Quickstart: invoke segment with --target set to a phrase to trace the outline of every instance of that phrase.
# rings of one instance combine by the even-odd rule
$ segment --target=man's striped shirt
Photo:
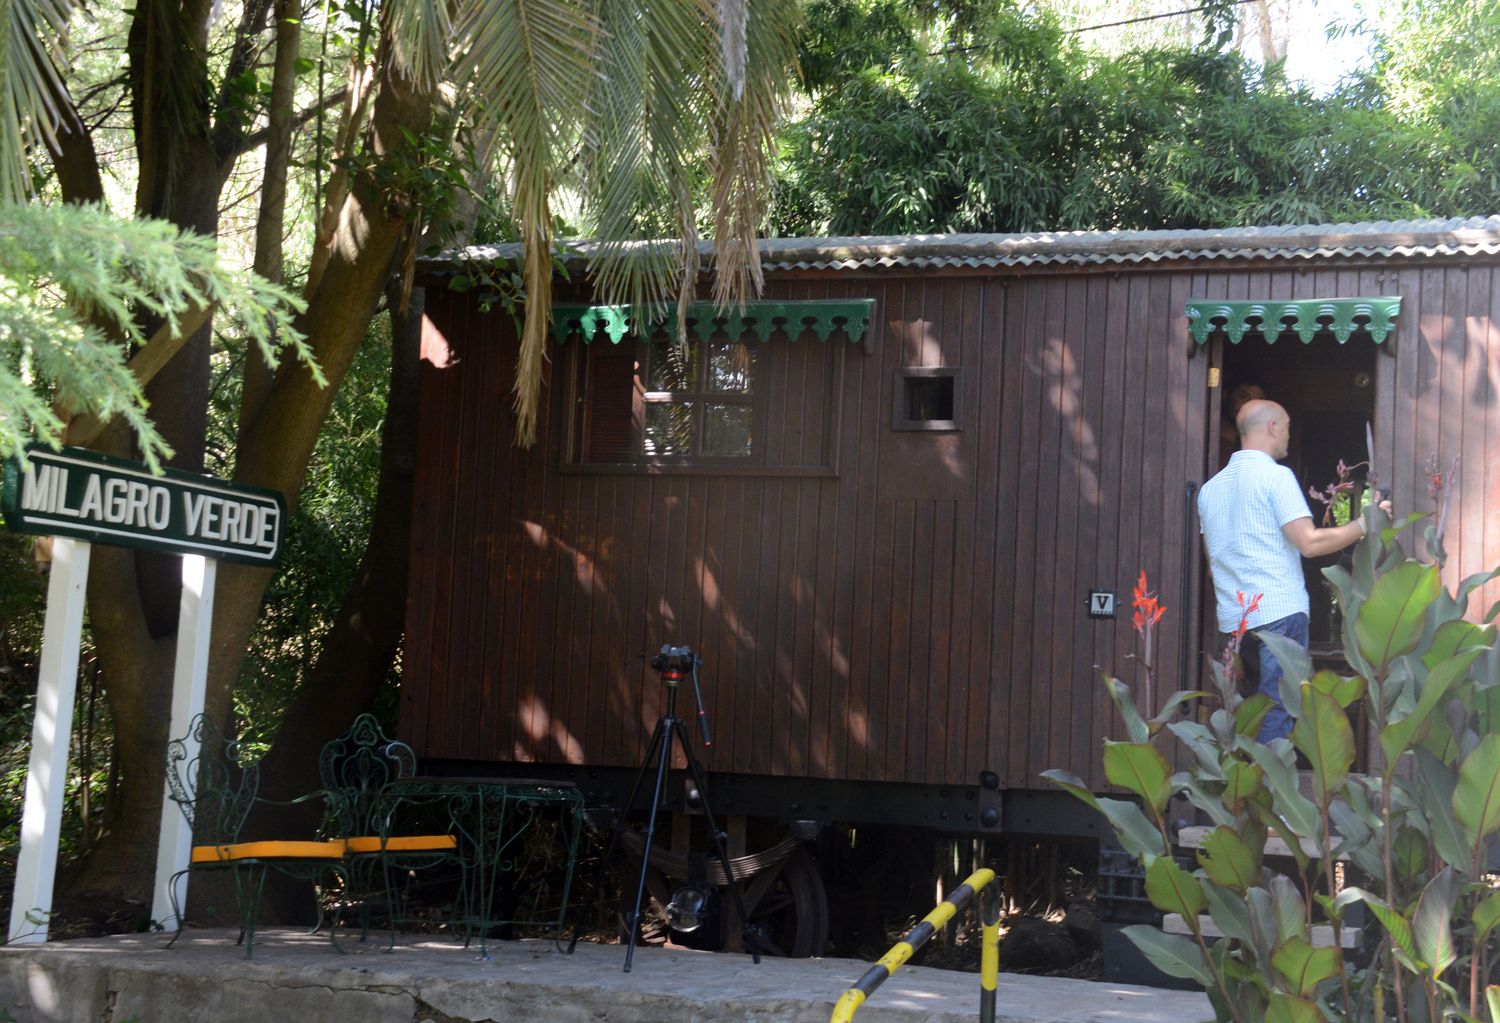
[[[1201,488],[1198,498],[1198,514],[1208,553],[1215,590],[1218,627],[1223,633],[1234,630],[1242,613],[1236,594],[1241,592],[1247,605],[1258,594],[1263,595],[1258,610],[1248,618],[1251,629],[1310,608],[1299,552],[1284,536],[1281,526],[1312,513],[1292,471],[1261,450],[1240,450],[1233,455],[1227,465]]]

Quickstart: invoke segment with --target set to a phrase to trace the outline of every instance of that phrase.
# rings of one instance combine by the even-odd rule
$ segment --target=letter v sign
[[[1116,617],[1116,595],[1114,591],[1098,590],[1090,590],[1088,595],[1087,610],[1088,617],[1094,619],[1112,619]]]

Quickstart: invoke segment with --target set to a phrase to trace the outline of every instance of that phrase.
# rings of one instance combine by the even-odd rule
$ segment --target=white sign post
[[[217,563],[197,554],[183,557],[183,575],[169,736],[185,738],[187,764],[193,762],[197,754],[194,737],[189,732],[191,721],[203,711]],[[175,932],[182,924],[175,914],[170,888],[173,877],[187,870],[190,864],[193,834],[185,816],[173,808],[168,797],[164,802],[160,829],[155,882],[153,888],[152,919],[161,923],[166,930]],[[185,905],[186,883],[175,905]]]
[[[183,554],[181,597],[171,707],[170,736],[187,736],[191,722],[204,708],[217,560],[269,565],[279,553],[286,504],[279,493],[170,470],[155,476],[140,464],[112,459],[85,450],[66,448],[59,452],[33,449],[24,472],[18,461],[7,462],[0,488],[0,506],[10,530],[55,536],[30,764],[27,777],[15,890],[7,942],[45,942],[51,909],[68,761],[91,541]],[[169,892],[170,880],[190,866],[192,831],[164,785],[152,917],[168,930],[180,928]]]
[[[8,938],[9,942],[44,942],[47,935],[66,780],[87,578],[91,547],[87,542],[59,538],[54,541],[30,760],[25,788],[20,846]]]

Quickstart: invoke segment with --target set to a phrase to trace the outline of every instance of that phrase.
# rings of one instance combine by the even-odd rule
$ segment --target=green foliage
[[[102,420],[119,414],[136,434],[144,460],[154,468],[169,451],[148,416],[142,388],[126,364],[124,342],[138,346],[149,341],[138,326],[143,316],[163,321],[169,329],[193,307],[218,306],[237,317],[248,336],[273,363],[282,347],[289,347],[317,373],[302,337],[291,327],[290,318],[300,301],[253,274],[234,273],[221,266],[212,240],[184,233],[161,221],[119,219],[98,208],[0,203],[0,435],[0,459],[15,454],[33,438],[56,447],[65,424],[58,412],[93,414]]]
[[[811,108],[785,132],[776,227],[782,235],[1177,228],[1491,213],[1500,202],[1500,8],[1458,0],[1412,0],[1390,22],[1372,26],[1376,68],[1323,99],[1211,43],[1197,49],[1150,49],[1106,55],[1085,50],[1046,16],[1005,4],[987,5],[987,18],[957,15],[949,4],[913,5],[890,0],[822,0],[809,6],[809,40],[803,51]],[[1469,64],[1455,63],[1455,52],[1473,57]]]
[[[244,724],[240,737],[250,751],[259,753],[274,737],[285,709],[313,666],[361,559],[370,530],[380,472],[380,450],[391,366],[389,318],[382,316],[373,321],[366,341],[358,350],[319,439],[295,511],[288,523],[282,565],[267,589],[264,609],[252,636],[234,695],[238,719]],[[233,436],[239,379],[232,366],[227,366],[213,406],[211,447],[227,451]],[[394,684],[381,687],[382,700],[393,699]],[[243,355],[243,342],[232,342],[232,349]],[[227,473],[232,467],[221,462],[217,471]]]
[[[1500,729],[1489,710],[1500,685],[1500,658],[1491,629],[1463,621],[1467,593],[1449,594],[1440,584],[1441,535],[1427,538],[1428,562],[1409,555],[1379,509],[1370,508],[1368,536],[1355,551],[1354,570],[1327,570],[1345,614],[1343,644],[1358,674],[1345,678],[1327,671],[1313,675],[1305,658],[1288,668],[1287,703],[1296,720],[1290,739],[1261,746],[1241,724],[1252,701],[1240,697],[1235,676],[1213,663],[1214,692],[1204,720],[1145,721],[1118,680],[1106,680],[1132,742],[1105,743],[1106,776],[1138,801],[1100,799],[1064,771],[1044,775],[1101,811],[1146,866],[1146,893],[1158,910],[1183,915],[1194,935],[1190,939],[1140,927],[1125,932],[1160,969],[1203,982],[1220,1021],[1301,1020],[1499,1021],[1500,998],[1487,983],[1500,913],[1487,862],[1489,842],[1500,830]],[[1192,753],[1191,766],[1165,782],[1214,824],[1198,851],[1198,869],[1189,873],[1164,854],[1171,840],[1160,806],[1165,802],[1153,743],[1168,731]],[[1357,902],[1367,907],[1381,941],[1369,966],[1312,941],[1315,921],[1342,932],[1346,914]],[[1349,714],[1362,706],[1386,760],[1374,774],[1354,773],[1355,742]],[[1267,840],[1274,835],[1288,843],[1292,865],[1285,874],[1266,861]],[[1333,864],[1346,859],[1366,875],[1366,886],[1340,888]],[[1205,912],[1225,937],[1210,948],[1201,932]],[[1304,756],[1311,784],[1299,783],[1294,752]]]

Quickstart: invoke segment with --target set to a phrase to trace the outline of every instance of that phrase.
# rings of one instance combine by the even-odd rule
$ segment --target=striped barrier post
[[[850,1023],[859,1007],[898,969],[908,961],[939,929],[945,925],[996,878],[993,870],[982,868],[969,876],[953,893],[950,898],[939,905],[883,956],[841,996],[834,1009],[830,1023]],[[987,900],[995,905],[993,931],[987,922],[983,934],[981,990],[981,1018],[984,1023],[993,1023],[995,1010],[995,990],[998,972],[998,900]]]
[[[999,962],[1000,901],[995,889],[986,889],[981,896],[981,914],[982,928],[980,1016],[981,1023],[994,1023],[996,1016],[996,1008]]]

